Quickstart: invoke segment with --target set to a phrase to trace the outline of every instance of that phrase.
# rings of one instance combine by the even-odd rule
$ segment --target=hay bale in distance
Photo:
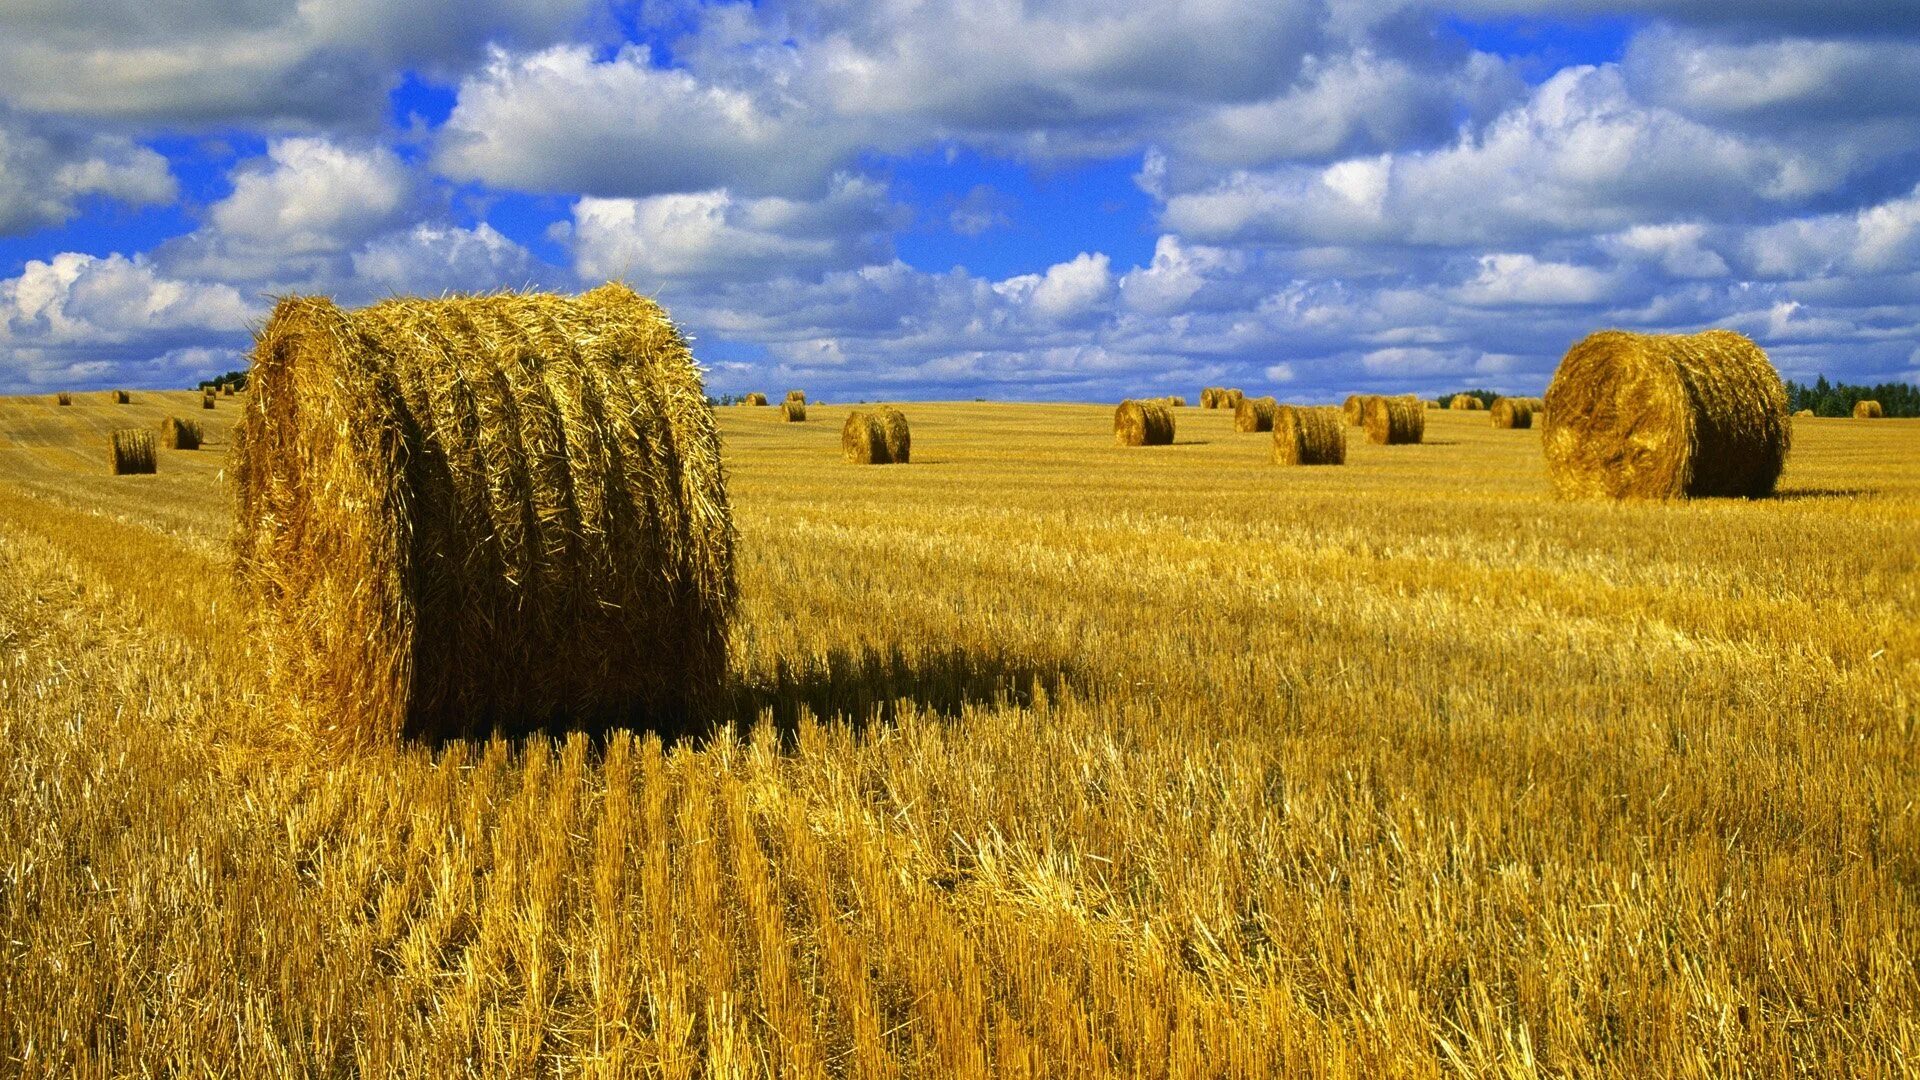
[[[1171,409],[1163,403],[1155,400],[1128,399],[1120,403],[1114,414],[1114,431],[1116,443],[1122,446],[1140,446],[1171,445],[1175,434],[1175,420]]]
[[[1234,425],[1237,432],[1247,433],[1272,431],[1275,411],[1279,403],[1272,397],[1251,398],[1244,396],[1235,410]]]
[[[1744,335],[1724,329],[1689,335],[1652,335],[1605,329],[1575,344],[1561,361],[1547,392],[1542,438],[1550,480],[1562,497],[1673,498],[1708,496],[1761,497],[1772,493],[1791,446],[1785,389],[1765,352]]]
[[[117,404],[131,404],[131,397],[129,392],[122,390],[114,390],[109,392],[111,402]]]
[[[1221,407],[1225,394],[1225,389],[1218,387],[1207,387],[1202,390],[1200,397],[1200,407],[1204,409],[1217,409]]]
[[[255,603],[275,694],[314,718],[318,739],[337,748],[568,726],[683,725],[704,719],[724,696],[729,621],[735,606],[734,534],[714,418],[686,341],[656,302],[611,283],[574,298],[543,293],[390,300],[351,312],[317,296],[281,299],[258,337],[231,468],[237,490],[236,565]]]
[[[1524,429],[1532,427],[1533,407],[1529,399],[1501,397],[1495,401],[1490,411],[1492,426],[1497,429]]]
[[[756,392],[750,392],[741,400],[740,404],[746,406],[766,406],[768,403],[768,398],[764,393]]]
[[[1220,402],[1220,407],[1224,409],[1237,409],[1245,396],[1242,390],[1235,388],[1230,388],[1223,391],[1223,396]]]
[[[1342,410],[1345,421],[1351,426],[1359,427],[1365,425],[1365,412],[1367,404],[1380,395],[1356,394],[1350,394],[1343,403]]]
[[[72,405],[72,398],[71,393],[63,391],[56,394],[56,402],[57,406],[67,407]]]
[[[1856,402],[1851,416],[1856,419],[1863,419],[1884,418],[1884,412],[1880,401],[1867,399]]]
[[[1450,400],[1448,406],[1449,410],[1479,411],[1485,409],[1485,404],[1475,395],[1461,393],[1453,396]]]
[[[1424,440],[1425,410],[1418,398],[1408,396],[1398,397],[1375,396],[1367,401],[1364,420],[1369,440],[1375,444],[1388,445],[1418,444]]]
[[[1793,414],[1795,418],[1811,418],[1816,415],[1812,409],[1808,408],[1804,408]]]
[[[1338,465],[1345,463],[1348,425],[1341,409],[1330,406],[1313,407],[1309,406],[1279,405],[1275,410],[1272,427],[1275,463],[1281,465]]]
[[[788,400],[783,402],[781,406],[781,412],[783,419],[787,422],[805,422],[807,413],[807,404],[803,401]]]
[[[221,390],[222,396],[233,396],[236,392],[233,384],[229,383],[222,385]]]
[[[841,440],[843,456],[847,462],[857,464],[888,464],[891,460],[888,454],[885,427],[875,413],[857,409],[849,412],[843,423]]]
[[[804,405],[807,399],[804,391],[796,389],[788,391],[783,401],[795,402],[796,401]]]
[[[201,446],[203,434],[201,424],[197,421],[191,421],[169,416],[159,421],[160,441],[165,448],[177,450],[198,450]]]
[[[152,474],[157,472],[157,453],[154,433],[144,429],[120,429],[111,433],[109,441],[109,464],[113,475]]]
[[[212,410],[216,409],[216,396],[211,390],[203,391],[201,406],[203,410]]]
[[[1183,408],[1187,406],[1187,400],[1182,396],[1174,395],[1162,399],[1170,406],[1176,408]]]

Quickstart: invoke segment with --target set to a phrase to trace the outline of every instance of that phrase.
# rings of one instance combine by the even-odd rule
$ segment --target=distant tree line
[[[240,392],[246,389],[248,378],[247,373],[240,371],[231,371],[210,379],[202,380],[195,389],[203,390],[212,389],[219,391],[231,386],[235,392]]]
[[[1785,383],[1790,411],[1811,410],[1819,417],[1850,417],[1855,403],[1861,400],[1878,400],[1886,417],[1920,417],[1920,387],[1904,383],[1891,382],[1868,386],[1829,382],[1823,374],[1811,385],[1800,384],[1790,380]]]

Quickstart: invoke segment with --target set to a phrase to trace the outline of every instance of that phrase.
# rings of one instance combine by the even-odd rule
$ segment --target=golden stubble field
[[[1126,451],[1111,445],[1109,407],[912,404],[915,465],[859,468],[838,461],[839,406],[786,425],[774,409],[720,409],[741,540],[743,615],[735,629],[738,729],[665,747],[648,735],[418,748],[325,762],[261,693],[224,551],[231,511],[220,473],[235,401],[203,414],[193,394],[136,393],[134,405],[0,400],[0,1073],[34,1076],[963,1076],[1912,1075],[1920,1052],[1920,421],[1800,421],[1778,499],[1665,505],[1555,502],[1547,495],[1536,432],[1493,431],[1485,414],[1429,413],[1426,446],[1353,445],[1345,468],[1276,469],[1267,436],[1233,434],[1228,414],[1181,408],[1176,446]],[[106,476],[105,432],[173,413],[209,422],[206,451],[162,451],[158,477]]]

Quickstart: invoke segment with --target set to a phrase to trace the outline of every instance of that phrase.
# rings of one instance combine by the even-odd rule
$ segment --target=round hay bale
[[[788,400],[782,403],[781,412],[783,419],[787,422],[805,422],[807,413],[807,404],[803,401]]]
[[[1881,403],[1876,400],[1861,400],[1855,403],[1852,414],[1853,418],[1862,419],[1884,418],[1884,413]]]
[[[1808,408],[1804,408],[1793,414],[1795,418],[1811,418],[1816,415],[1812,409]]]
[[[1423,399],[1423,408],[1429,410],[1436,410],[1440,408],[1440,405],[1437,401],[1429,399]]]
[[[891,406],[877,406],[876,416],[881,427],[889,461],[893,464],[908,464],[911,459],[911,435],[907,419],[901,411]]]
[[[114,390],[109,392],[111,402],[117,404],[131,404],[131,397],[129,392],[122,390]]]
[[[143,429],[121,429],[111,433],[109,441],[109,464],[113,475],[152,474],[157,472],[157,459],[156,440],[153,432]]]
[[[1374,444],[1389,445],[1417,444],[1423,441],[1425,424],[1425,411],[1418,398],[1376,396],[1369,399],[1365,407],[1364,421],[1369,440]]]
[[[1380,395],[1352,394],[1346,398],[1341,407],[1345,421],[1351,426],[1358,427],[1365,425],[1365,412],[1367,404]]]
[[[203,410],[212,410],[216,409],[216,395],[210,390],[203,392],[201,406]]]
[[[1234,419],[1235,430],[1242,433],[1269,432],[1273,429],[1274,412],[1278,405],[1277,401],[1271,397],[1252,398],[1244,396],[1236,408]]]
[[[1272,427],[1275,463],[1281,465],[1338,465],[1346,462],[1347,426],[1342,410],[1331,406],[1312,407],[1308,406],[1280,405],[1275,410]]]
[[[1140,446],[1169,445],[1173,442],[1175,431],[1175,419],[1170,408],[1159,401],[1128,399],[1119,404],[1114,415],[1114,431],[1116,443],[1122,446]]]
[[[568,727],[593,729],[641,723],[670,728],[704,720],[725,692],[728,626],[736,601],[733,527],[714,418],[686,341],[657,303],[611,283],[574,298],[542,293],[390,300],[350,313],[317,296],[282,299],[258,336],[231,465],[237,490],[236,564],[255,605],[274,693],[313,717],[319,739],[337,748]]]
[[[845,460],[855,464],[889,464],[885,427],[876,414],[862,410],[853,410],[848,413],[842,428],[842,447]]]
[[[1200,406],[1204,409],[1216,409],[1220,407],[1225,393],[1224,388],[1214,387],[1207,387],[1202,390],[1200,397]]]
[[[764,393],[756,392],[752,392],[747,394],[741,402],[742,405],[751,406],[764,406],[768,405],[768,398]]]
[[[784,401],[793,402],[798,402],[804,405],[807,399],[804,391],[796,389],[787,391]]]
[[[1524,429],[1532,427],[1533,407],[1528,399],[1502,397],[1495,401],[1490,411],[1492,426],[1497,429]]]
[[[1690,335],[1652,335],[1609,330],[1595,333],[1573,346],[1562,360],[1547,391],[1542,440],[1550,479],[1562,497],[1667,498],[1710,496],[1761,497],[1772,493],[1791,446],[1785,389],[1764,351],[1742,334],[1721,329]]]
[[[1447,407],[1451,410],[1477,411],[1485,409],[1485,405],[1480,398],[1471,394],[1462,393],[1452,396]]]
[[[67,407],[72,405],[72,398],[71,393],[62,391],[56,394],[56,402],[57,406]]]
[[[1171,407],[1178,408],[1183,408],[1187,406],[1187,400],[1182,396],[1174,395],[1164,399],[1167,404]]]
[[[1237,409],[1245,395],[1242,390],[1235,388],[1230,388],[1223,391],[1223,396],[1220,400],[1219,408],[1228,409]]]
[[[200,448],[203,434],[201,423],[169,416],[159,421],[160,442],[165,448],[177,450],[196,450]]]
[[[235,393],[235,388],[233,384],[223,384],[221,390],[222,396],[233,396]]]

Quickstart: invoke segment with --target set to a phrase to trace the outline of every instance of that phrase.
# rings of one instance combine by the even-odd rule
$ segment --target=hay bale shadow
[[[770,677],[752,681],[735,678],[729,721],[748,728],[767,715],[785,740],[793,737],[803,711],[819,719],[847,722],[858,730],[895,723],[902,706],[956,718],[969,706],[1031,706],[1037,691],[1049,697],[1083,682],[1071,666],[1003,653],[978,653],[962,648],[907,650],[895,645],[887,649],[836,650],[798,665],[781,660]]]
[[[1880,494],[1879,490],[1864,488],[1835,488],[1818,487],[1777,491],[1771,498],[1781,501],[1793,501],[1835,499],[1846,499],[1876,496]]]

